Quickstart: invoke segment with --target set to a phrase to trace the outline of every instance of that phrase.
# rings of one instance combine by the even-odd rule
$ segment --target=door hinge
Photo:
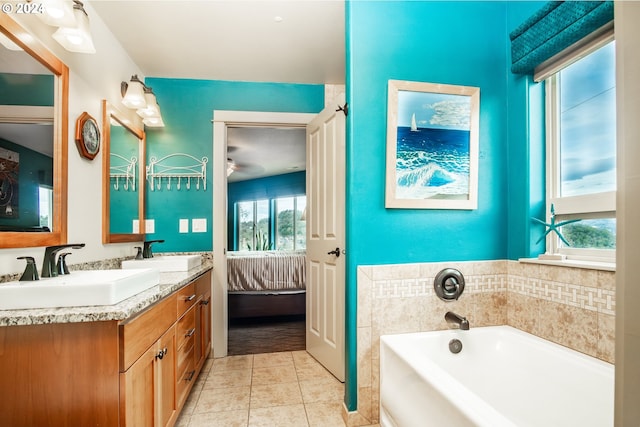
[[[348,116],[348,112],[349,108],[348,103],[345,103],[344,106],[337,106],[339,107],[335,110],[338,111],[343,111],[345,116]]]

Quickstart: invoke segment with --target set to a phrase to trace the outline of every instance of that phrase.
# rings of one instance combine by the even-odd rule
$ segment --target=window
[[[280,198],[238,202],[236,204],[236,222],[235,227],[237,235],[237,245],[236,250],[297,250],[306,248],[306,225],[303,215],[306,205],[306,196],[297,196]]]
[[[306,196],[296,196],[298,197],[280,198],[275,200],[276,224],[276,250],[287,250],[304,249],[306,246],[306,230],[305,223],[301,218],[306,205]]]
[[[606,44],[587,48],[573,57],[578,59],[546,79],[547,119],[547,215],[554,209],[556,222],[576,220],[559,228],[566,243],[554,233],[549,233],[546,252],[563,255],[570,259],[615,261],[616,220],[615,215],[616,167],[615,43],[610,36]]]
[[[52,225],[53,217],[52,219],[53,205],[53,188],[44,186],[39,186],[39,225],[42,227],[46,227],[50,230],[52,230]]]
[[[238,243],[238,250],[267,250],[271,249],[269,234],[269,200],[264,200],[250,201],[237,203],[237,221]]]

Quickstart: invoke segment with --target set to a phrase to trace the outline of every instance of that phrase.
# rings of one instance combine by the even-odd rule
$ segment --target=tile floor
[[[208,360],[185,405],[176,426],[185,427],[344,427],[342,416],[342,405],[345,386],[337,380],[305,351],[294,351],[236,356]]]

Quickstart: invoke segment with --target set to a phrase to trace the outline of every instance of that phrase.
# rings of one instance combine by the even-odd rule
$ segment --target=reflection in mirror
[[[144,235],[140,232],[144,216],[144,169],[145,135],[143,130],[132,125],[123,114],[103,99],[103,243],[135,242],[144,240]]]
[[[68,68],[38,41],[6,14],[0,15],[0,57],[0,248],[43,246],[66,243],[67,159],[62,153],[66,153],[68,117]]]

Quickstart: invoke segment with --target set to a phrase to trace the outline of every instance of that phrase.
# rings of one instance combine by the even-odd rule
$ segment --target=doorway
[[[228,319],[228,355],[240,355],[305,350],[305,302],[304,298],[306,233],[304,210],[306,206],[306,131],[305,127],[239,125],[227,126],[227,217]]]
[[[306,289],[302,291],[305,307],[306,350],[338,379],[344,381],[344,317],[345,275],[344,246],[344,220],[345,124],[344,93],[338,95],[338,108],[328,107],[318,114],[289,113],[237,112],[214,111],[214,147],[213,152],[220,165],[227,165],[227,131],[233,126],[306,127],[307,170],[306,175],[306,193],[309,200],[308,208],[307,247],[305,258],[306,273]],[[228,231],[227,212],[227,168],[214,168],[213,226],[214,270],[212,288],[214,303],[212,337],[215,358],[228,355],[228,305],[227,268]]]
[[[227,208],[228,204],[227,183],[227,168],[213,168],[214,191],[213,202],[213,227],[215,231],[213,239],[214,258],[213,283],[212,295],[214,300],[213,315],[212,340],[214,348],[214,357],[223,357],[228,355],[228,333],[229,329],[228,316],[227,259],[227,250],[229,250]],[[267,127],[274,128],[304,128],[317,115],[304,113],[280,113],[229,111],[214,111],[213,118],[213,137],[214,141],[213,150],[214,159],[227,159],[227,135],[230,128]]]

